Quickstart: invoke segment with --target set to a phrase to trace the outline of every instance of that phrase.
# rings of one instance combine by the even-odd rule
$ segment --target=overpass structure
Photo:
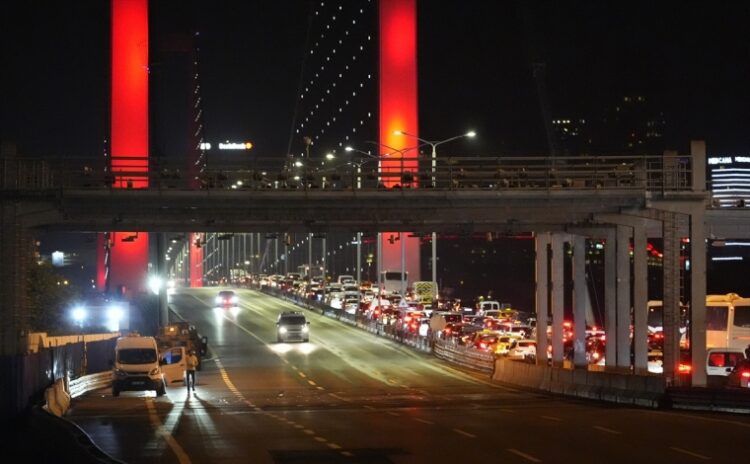
[[[336,170],[319,170],[299,174],[271,170],[271,166],[207,173],[200,189],[172,179],[151,179],[148,188],[114,189],[104,175],[82,175],[70,162],[57,166],[52,159],[4,159],[2,166],[2,287],[3,351],[14,352],[25,334],[22,278],[26,264],[24,254],[35,230],[60,231],[239,232],[382,232],[386,231],[535,233],[537,249],[537,315],[551,314],[553,364],[562,364],[563,288],[572,284],[574,291],[574,321],[585,321],[585,239],[605,238],[606,362],[612,368],[636,373],[647,372],[647,273],[645,252],[630,254],[630,249],[645,250],[647,237],[664,237],[665,377],[673,383],[679,358],[679,238],[690,237],[692,353],[694,366],[705,363],[705,245],[707,233],[738,239],[747,235],[749,217],[740,210],[706,210],[710,203],[705,185],[705,144],[693,141],[689,155],[668,152],[658,156],[630,157],[521,158],[503,157],[445,158],[433,172],[429,160],[415,159],[415,165],[428,167],[404,175],[374,168],[368,175],[348,165]],[[575,366],[585,367],[585,324],[576,324]],[[573,246],[572,282],[565,282],[563,251],[566,242]],[[415,188],[423,175],[436,178],[435,187]],[[705,385],[705,372],[693,370],[693,385]],[[545,334],[548,318],[538,317],[538,334]],[[539,349],[546,351],[547,337],[539,336]],[[398,175],[386,188],[383,178]]]

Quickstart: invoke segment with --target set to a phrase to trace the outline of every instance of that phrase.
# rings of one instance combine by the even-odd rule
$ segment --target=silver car
[[[277,342],[287,342],[292,341],[309,342],[309,323],[306,319],[303,313],[296,311],[282,312],[278,317],[276,325],[277,327]]]

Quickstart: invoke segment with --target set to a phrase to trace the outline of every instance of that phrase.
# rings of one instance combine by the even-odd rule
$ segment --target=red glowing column
[[[114,177],[114,188],[148,188],[149,129],[148,106],[148,70],[149,48],[148,25],[148,0],[112,0],[111,21],[111,70],[111,166]],[[146,233],[120,232],[113,234],[111,253],[109,282],[111,291],[123,291],[127,294],[144,289],[149,258],[149,237]]]
[[[400,150],[409,148],[410,138],[395,135],[393,131],[400,130],[418,136],[417,52],[416,45],[417,36],[416,25],[416,0],[379,0],[380,88],[380,106],[379,110],[380,134],[380,144]],[[401,243],[404,243],[406,268],[410,282],[420,280],[419,238],[408,238],[409,233],[383,233],[381,242],[383,253],[383,270],[401,271]],[[405,152],[392,154],[381,162],[386,188],[401,183],[400,172],[405,171],[417,172],[418,168],[416,158],[417,150],[410,150]],[[393,243],[388,239],[392,234],[401,239]],[[408,159],[401,159],[404,154]],[[388,173],[395,174],[389,177]]]
[[[191,288],[198,288],[203,286],[203,248],[199,245],[200,243],[201,234],[197,233],[190,233],[190,240],[189,265],[190,266],[189,275],[190,280],[189,284]]]

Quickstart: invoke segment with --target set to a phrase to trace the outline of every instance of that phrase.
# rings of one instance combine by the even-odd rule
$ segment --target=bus
[[[744,298],[735,293],[729,293],[725,295],[706,295],[706,340],[707,348],[721,347],[745,349],[750,345],[750,298]]]
[[[401,271],[396,271],[386,270],[381,272],[382,291],[386,294],[398,293],[404,296],[407,288],[408,288],[408,272],[405,271],[403,277],[403,289],[402,286],[402,275]]]

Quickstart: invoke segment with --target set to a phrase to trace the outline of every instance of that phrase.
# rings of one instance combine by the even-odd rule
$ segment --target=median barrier
[[[639,375],[589,371],[585,369],[569,369],[535,364],[505,359],[497,359],[492,379],[499,382],[546,391],[559,395],[656,408],[665,405],[665,384],[662,376],[650,375]]]

